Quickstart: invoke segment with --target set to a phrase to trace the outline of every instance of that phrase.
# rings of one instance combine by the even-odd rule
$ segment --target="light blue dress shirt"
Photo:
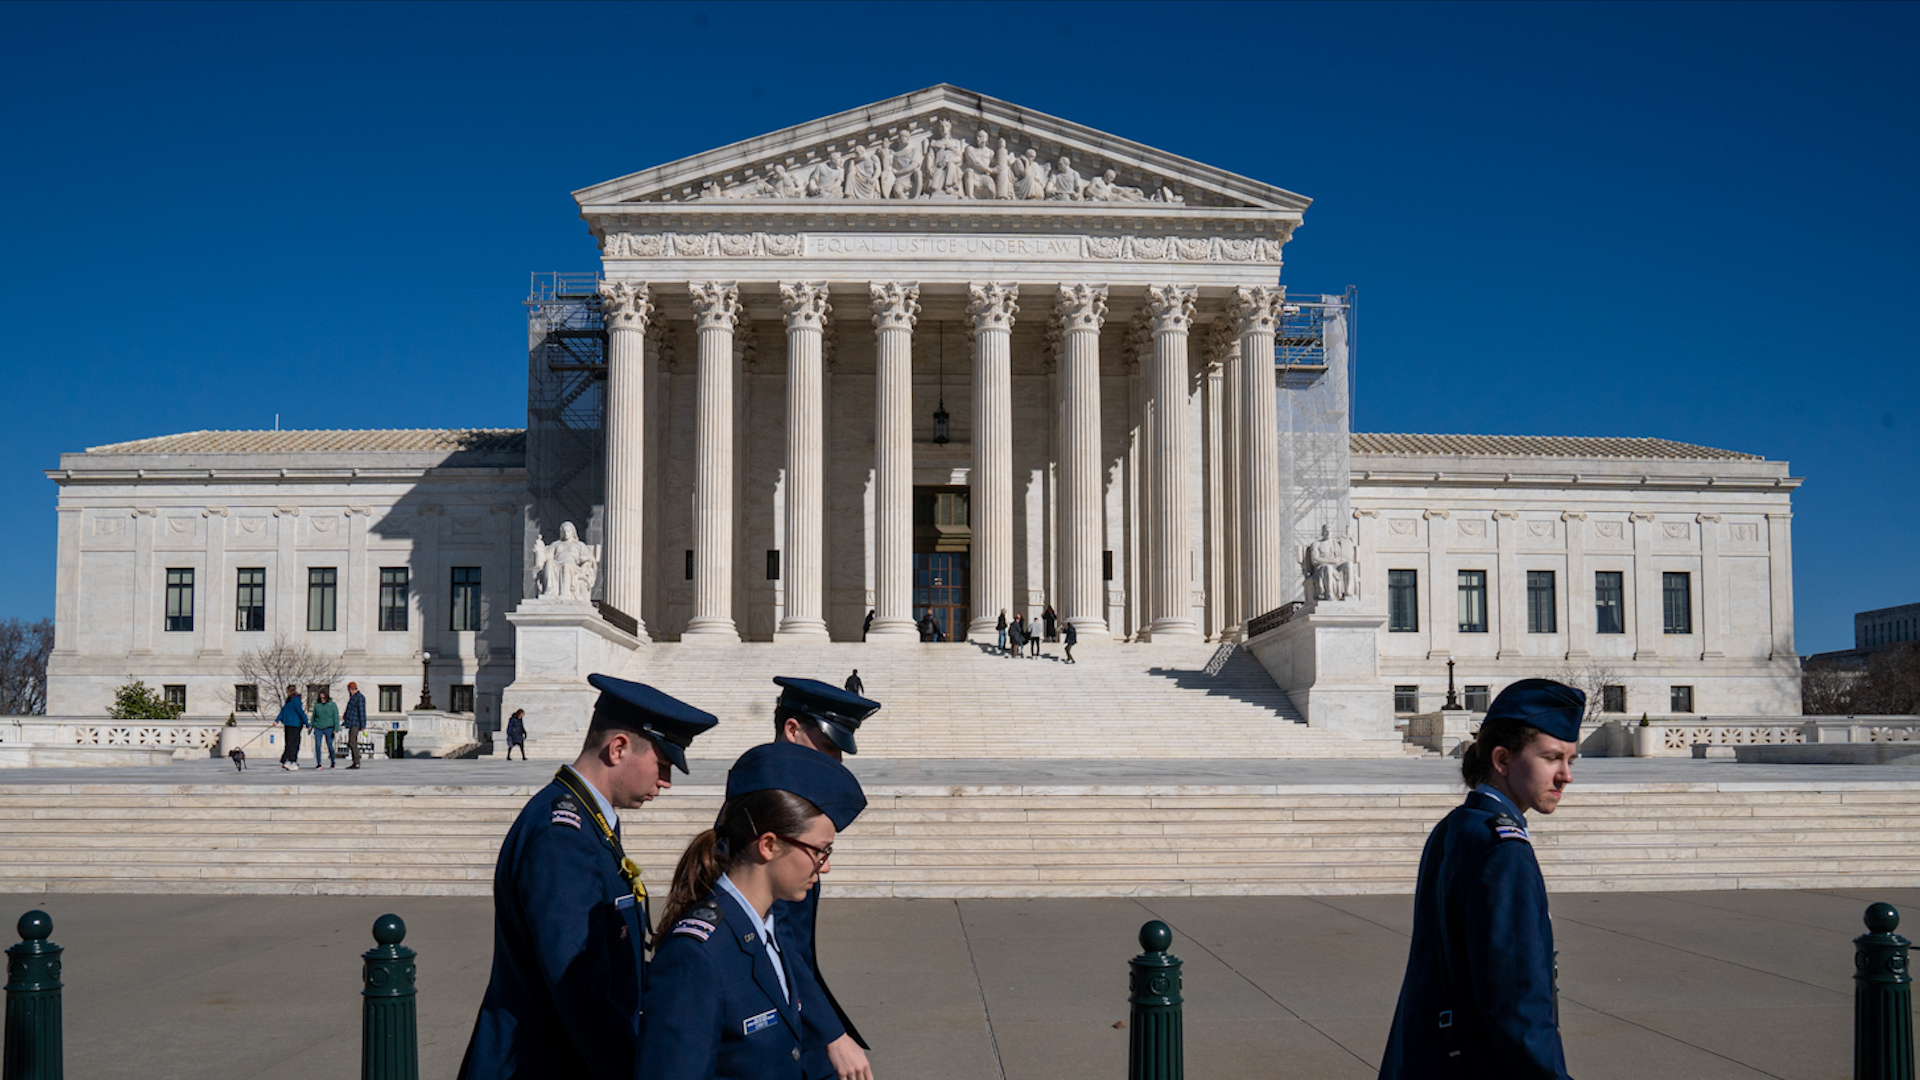
[[[618,814],[603,794],[569,765],[565,767],[574,777],[594,801],[600,812],[606,819],[610,829],[618,830]]]

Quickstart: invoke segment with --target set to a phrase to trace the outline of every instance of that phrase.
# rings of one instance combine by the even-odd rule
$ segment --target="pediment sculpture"
[[[600,562],[599,547],[580,541],[574,524],[569,521],[561,524],[561,539],[548,546],[540,536],[535,537],[534,558],[538,595],[541,600],[562,600],[590,602]]]

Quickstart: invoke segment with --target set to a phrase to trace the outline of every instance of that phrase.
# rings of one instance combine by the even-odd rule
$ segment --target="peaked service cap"
[[[1484,723],[1489,724],[1501,721],[1522,723],[1534,727],[1554,738],[1570,742],[1578,742],[1579,730],[1586,703],[1586,695],[1580,690],[1549,679],[1533,678],[1516,681],[1504,688],[1489,706]]]
[[[772,680],[783,689],[777,703],[779,708],[816,721],[831,741],[845,754],[857,754],[855,734],[861,723],[881,707],[879,702],[818,680],[794,677],[780,676]]]
[[[804,798],[827,816],[838,831],[847,828],[866,807],[867,801],[858,781],[845,766],[817,750],[796,744],[783,742],[763,744],[748,750],[734,763],[728,774],[726,789],[727,800],[764,790],[783,790]]]
[[[589,727],[590,731],[615,729],[640,734],[652,741],[683,774],[687,772],[685,749],[694,737],[712,728],[718,721],[716,717],[648,685],[601,674],[590,674],[588,683],[600,692]]]

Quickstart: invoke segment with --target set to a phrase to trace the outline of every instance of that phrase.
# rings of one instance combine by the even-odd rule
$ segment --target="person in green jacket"
[[[330,693],[326,690],[320,690],[309,722],[313,732],[313,743],[316,755],[316,768],[339,767],[333,762],[335,734],[339,727],[340,717],[338,706],[331,701]]]

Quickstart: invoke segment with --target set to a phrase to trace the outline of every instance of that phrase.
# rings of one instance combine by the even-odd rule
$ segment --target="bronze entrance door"
[[[964,639],[969,617],[968,599],[969,589],[969,556],[966,552],[952,553],[931,552],[914,554],[914,617],[917,623],[923,615],[930,614],[939,628],[944,641],[956,642]]]

